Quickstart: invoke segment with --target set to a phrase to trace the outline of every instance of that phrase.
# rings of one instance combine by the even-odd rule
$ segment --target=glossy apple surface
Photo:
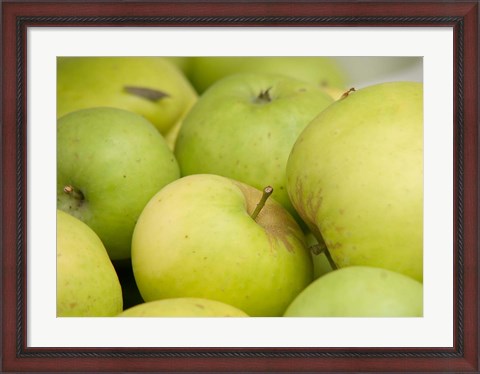
[[[149,122],[137,114],[114,108],[93,108],[73,112],[59,119],[57,127],[57,207],[77,217],[89,225],[102,240],[112,260],[130,258],[131,239],[135,223],[142,209],[152,196],[165,185],[179,177],[179,168],[173,154],[160,134]]]
[[[94,107],[105,106],[118,108],[134,112],[146,118],[163,134],[167,133],[193,104],[197,98],[197,94],[185,76],[173,62],[161,57],[58,57],[57,62],[57,118],[76,110]]]
[[[269,184],[274,188],[273,198],[287,208],[291,214],[296,215],[287,194],[285,170],[288,157],[295,141],[302,131],[312,119],[334,101],[316,86],[288,77],[264,74],[240,74],[222,79],[204,93],[186,117],[180,130],[175,148],[175,154],[180,166],[182,175],[208,173],[220,175],[240,181],[261,190]]]
[[[333,271],[317,279],[298,295],[285,312],[285,317],[423,317],[423,287],[421,283],[407,276],[384,269],[378,268],[358,266],[352,266]]]
[[[280,316],[294,297],[313,280],[312,264],[303,233],[295,221],[282,206],[270,198],[254,220],[251,216],[262,196],[262,192],[239,182],[216,175],[203,175],[199,174],[181,178],[167,185],[151,199],[143,211],[135,228],[132,243],[132,265],[136,281],[143,298],[146,302],[160,299],[184,297],[198,297],[220,301],[241,309],[251,316]]]
[[[78,219],[62,211],[57,210],[57,316],[62,317],[93,317],[114,316],[122,311],[122,291],[118,277],[100,238],[84,223]]]
[[[421,83],[409,82],[394,82],[375,85],[350,93],[347,97],[336,102],[320,114],[302,133],[294,146],[287,165],[288,192],[295,208],[309,227],[321,234],[336,264],[340,267],[355,265],[382,267],[405,274],[422,282],[423,275],[423,88]]]
[[[248,317],[248,315],[239,309],[224,303],[213,300],[198,298],[173,298],[153,301],[137,305],[124,311],[117,316],[120,317]]]

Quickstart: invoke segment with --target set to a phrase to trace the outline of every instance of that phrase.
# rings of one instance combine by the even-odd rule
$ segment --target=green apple
[[[57,62],[57,118],[80,109],[103,106],[113,107],[131,111],[143,116],[153,124],[162,134],[166,134],[190,108],[196,100],[197,94],[185,76],[172,61],[159,57],[58,57]]]
[[[219,80],[227,76],[238,73],[268,73],[285,75],[323,87],[332,87],[343,88],[346,80],[346,76],[342,68],[333,58],[325,57],[309,57],[251,56],[233,56],[229,57],[195,57],[191,58],[188,76],[193,85],[197,90],[197,92],[202,93],[214,83]]]
[[[247,314],[239,309],[224,303],[213,300],[198,298],[174,298],[168,299],[158,300],[140,304],[130,308],[119,314],[118,317],[248,317]]]
[[[56,234],[57,244],[57,294],[56,301],[58,317],[95,317],[114,316],[122,311],[122,292],[119,280],[103,244],[93,230],[80,220],[62,211],[57,210],[57,230]]]
[[[112,260],[126,259],[130,257],[131,239],[135,223],[143,208],[152,196],[165,185],[180,177],[179,168],[174,156],[161,135],[152,124],[138,114],[115,108],[91,108],[70,113],[59,119],[57,125],[57,207],[77,217],[89,225],[101,238]]]
[[[185,118],[188,114],[190,110],[190,109],[186,110],[173,126],[173,127],[168,130],[164,135],[165,140],[170,149],[173,151],[175,150],[175,146],[178,135],[181,128],[183,124]]]
[[[181,178],[164,187],[148,203],[138,219],[132,239],[132,263],[136,282],[145,302],[161,299],[184,297],[198,297],[220,301],[241,309],[251,316],[280,316],[294,297],[313,280],[312,261],[306,245],[304,235],[296,222],[286,210],[273,199],[268,199],[263,206],[265,198],[272,189],[266,188],[263,195],[261,191],[240,182],[217,175],[199,174]]]
[[[287,166],[288,191],[294,206],[307,225],[321,234],[335,263],[340,267],[355,265],[380,267],[403,273],[422,282],[423,276],[423,89],[422,83],[410,82],[391,82],[370,86],[351,93],[322,112],[302,133],[292,150]]]
[[[285,312],[284,317],[423,317],[423,284],[409,277],[386,269],[360,266],[352,266],[333,271],[317,279],[298,295]]]
[[[296,216],[287,192],[285,170],[288,157],[295,141],[302,131],[312,119],[333,102],[331,98],[314,85],[285,76],[265,74],[238,74],[220,80],[202,95],[186,117],[178,135],[175,150],[175,154],[180,166],[182,175],[205,173],[217,174],[240,181],[259,189],[271,184],[274,189],[274,198]]]
[[[165,56],[164,58],[172,63],[179,69],[188,77],[189,76],[190,66],[192,58],[191,57],[181,56]]]

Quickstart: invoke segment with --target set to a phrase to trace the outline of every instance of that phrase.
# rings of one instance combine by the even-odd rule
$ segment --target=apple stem
[[[351,92],[355,92],[356,90],[356,89],[352,87],[352,89],[351,87],[348,91],[344,92],[340,98],[340,100],[344,99],[344,98],[348,97]]]
[[[312,254],[316,256],[316,255],[320,255],[322,253],[326,251],[326,245],[324,244],[316,244],[314,245],[313,245],[309,248]]]
[[[264,91],[261,91],[260,94],[256,97],[255,102],[258,103],[267,103],[272,101],[269,91],[270,91],[272,87],[270,87]]]
[[[329,263],[333,270],[339,269],[338,268],[333,259],[328,249],[329,248],[325,248],[325,254]]]
[[[261,199],[257,205],[254,211],[251,215],[252,220],[256,220],[257,217],[260,212],[261,211],[270,195],[273,193],[273,188],[270,186],[268,186],[264,188],[263,193]]]
[[[313,255],[319,255],[324,252],[326,256],[329,263],[333,270],[339,269],[338,268],[333,260],[329,251],[326,245],[324,244],[317,244],[310,247],[310,250]]]
[[[82,192],[81,191],[76,189],[72,186],[70,185],[66,185],[63,190],[66,194],[68,194],[77,200],[84,200],[84,196]]]

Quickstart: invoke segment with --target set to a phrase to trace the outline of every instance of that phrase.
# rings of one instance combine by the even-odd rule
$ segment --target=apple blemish
[[[125,86],[124,88],[125,92],[153,102],[157,102],[159,100],[170,96],[169,94],[159,90],[144,87],[132,86]]]

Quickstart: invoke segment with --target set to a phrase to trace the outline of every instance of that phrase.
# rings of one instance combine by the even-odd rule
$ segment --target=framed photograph
[[[262,1],[77,1],[25,1],[5,0],[1,3],[2,25],[2,114],[1,325],[2,372],[411,372],[479,372],[478,288],[479,250],[478,194],[479,10],[478,1]],[[158,318],[62,317],[57,310],[57,172],[60,60],[87,57],[161,57],[179,64],[174,70],[182,72],[182,61],[218,57],[278,57],[323,58],[335,63],[348,77],[339,92],[331,93],[334,102],[381,83],[408,81],[423,87],[422,196],[422,249],[422,265],[415,275],[422,288],[422,314],[410,318],[342,316],[296,318],[292,316],[236,318]],[[196,92],[200,98],[209,85],[207,77],[222,73],[218,64],[197,73]],[[166,96],[163,92],[130,86],[126,91],[151,101]],[[98,85],[87,88],[88,96],[97,95],[109,81],[107,69]],[[271,100],[268,89],[264,89],[256,100]],[[379,153],[386,169],[393,168],[394,159],[383,161],[384,153]],[[71,185],[64,186],[65,195],[78,193]],[[352,122],[361,114],[351,113]],[[298,70],[308,70],[298,62]],[[404,100],[412,100],[410,90]]]

